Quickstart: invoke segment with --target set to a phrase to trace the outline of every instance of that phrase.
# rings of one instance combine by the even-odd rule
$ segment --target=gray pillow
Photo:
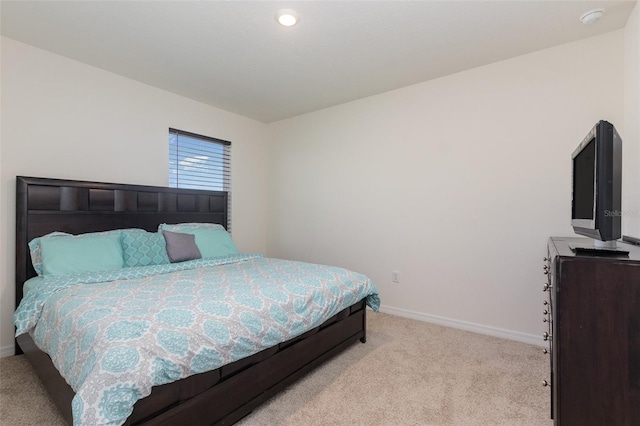
[[[162,233],[166,242],[166,250],[171,263],[181,262],[190,260],[203,258],[195,242],[195,235],[191,234],[171,232],[163,230]]]

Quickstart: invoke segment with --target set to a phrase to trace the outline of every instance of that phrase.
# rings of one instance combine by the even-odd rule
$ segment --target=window
[[[231,189],[230,150],[231,142],[170,128],[169,133],[169,186],[176,188],[201,189],[223,191],[228,191],[228,228],[230,228],[231,220]]]

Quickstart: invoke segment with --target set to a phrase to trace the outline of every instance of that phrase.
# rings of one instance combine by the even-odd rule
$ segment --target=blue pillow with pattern
[[[126,267],[133,267],[155,265],[169,264],[170,262],[167,253],[165,240],[160,234],[148,232],[143,230],[128,230],[122,232],[121,240],[123,249],[124,261]]]

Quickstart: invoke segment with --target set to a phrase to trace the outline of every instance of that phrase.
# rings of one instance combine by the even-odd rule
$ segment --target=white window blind
[[[231,227],[231,143],[227,141],[170,128],[169,133],[169,186],[176,188],[201,189],[223,191],[228,192],[228,229]]]

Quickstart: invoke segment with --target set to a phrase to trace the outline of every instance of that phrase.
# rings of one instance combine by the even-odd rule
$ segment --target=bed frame
[[[292,339],[249,357],[211,371],[153,388],[151,395],[137,402],[125,425],[232,424],[248,414],[260,404],[323,362],[359,340],[364,343],[366,339],[366,305],[362,300],[328,320],[320,326]],[[36,275],[31,263],[28,242],[32,239],[54,231],[61,231],[75,234],[125,228],[140,228],[155,232],[160,223],[205,222],[227,225],[227,192],[182,189],[147,186],[25,177],[17,177],[16,212],[16,308],[22,299],[24,281]],[[57,371],[48,355],[39,350],[28,333],[16,338],[16,354],[24,352],[67,422],[72,425],[71,403],[74,392]]]

